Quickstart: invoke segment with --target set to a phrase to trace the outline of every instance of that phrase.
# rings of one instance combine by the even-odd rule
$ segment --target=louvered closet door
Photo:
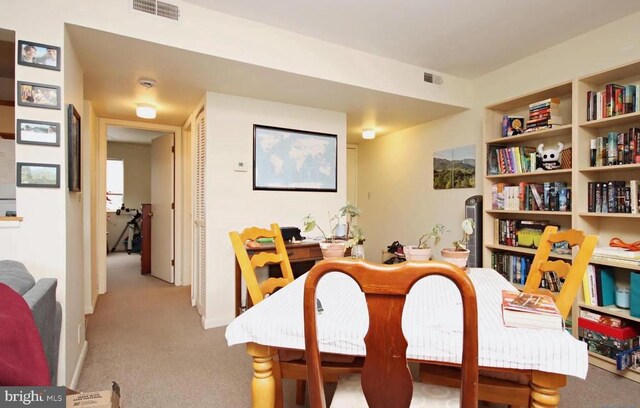
[[[206,146],[205,115],[203,111],[196,119],[196,135],[195,158],[194,162],[195,168],[194,211],[194,242],[193,252],[194,256],[193,263],[196,274],[196,278],[193,283],[197,285],[196,292],[196,306],[200,315],[204,315],[205,310],[206,290],[206,233],[205,229],[206,223],[205,181],[206,171]]]

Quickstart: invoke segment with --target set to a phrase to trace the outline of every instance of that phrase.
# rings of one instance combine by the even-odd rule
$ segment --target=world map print
[[[337,137],[332,135],[256,126],[255,131],[255,139],[254,189],[297,190],[336,191],[336,149]]]

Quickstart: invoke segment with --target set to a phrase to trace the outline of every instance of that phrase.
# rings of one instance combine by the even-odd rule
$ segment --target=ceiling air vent
[[[132,3],[133,9],[137,11],[166,18],[173,20],[178,21],[180,16],[180,12],[179,7],[173,4],[155,0],[133,0]]]
[[[441,76],[426,72],[424,74],[424,80],[425,82],[437,85],[441,85],[443,83],[443,79]]]

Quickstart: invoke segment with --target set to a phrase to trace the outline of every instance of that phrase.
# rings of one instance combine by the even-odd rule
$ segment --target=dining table
[[[497,368],[503,371],[524,372],[531,377],[531,407],[557,407],[560,399],[559,389],[566,385],[567,375],[585,379],[588,368],[588,353],[586,344],[563,329],[536,329],[505,327],[502,317],[502,290],[518,290],[495,270],[487,268],[468,268],[467,272],[476,290],[478,310],[478,350],[480,368]],[[229,346],[245,343],[253,362],[254,374],[251,385],[253,408],[274,408],[276,382],[273,376],[273,360],[279,349],[305,350],[303,307],[305,274],[237,317],[228,325],[225,334]],[[408,342],[407,357],[410,361],[460,365],[462,358],[463,331],[462,324],[462,301],[457,288],[452,282],[441,276],[429,276],[415,283],[407,297],[402,319],[403,332]],[[358,356],[366,356],[364,337],[368,328],[368,315],[364,294],[351,278],[341,273],[333,272],[324,276],[317,287],[318,310],[317,325],[318,343],[321,352]]]

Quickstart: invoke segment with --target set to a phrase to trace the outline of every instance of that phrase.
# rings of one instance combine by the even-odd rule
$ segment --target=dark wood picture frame
[[[81,118],[78,112],[72,104],[68,104],[67,117],[68,136],[67,140],[68,146],[68,189],[72,192],[81,192]]]
[[[338,139],[336,134],[325,133],[285,128],[254,124],[253,131],[253,190],[292,191],[321,192],[337,192],[338,156]],[[301,166],[306,166],[305,172],[298,172],[293,170],[294,160],[284,152],[281,156],[283,171],[282,178],[275,172],[271,174],[265,174],[272,164],[271,160],[273,156],[272,152],[267,154],[264,150],[263,145],[270,138],[281,138],[280,141],[292,138],[305,138],[303,145],[315,144],[315,148],[326,148],[326,155],[312,154],[306,156]],[[309,187],[310,184],[328,182],[328,187]],[[303,173],[307,174],[309,178],[305,179]],[[294,142],[291,147],[298,143]]]
[[[60,146],[60,124],[55,122],[50,122],[22,119],[18,119],[16,127],[16,143],[23,144],[41,145],[48,146]],[[26,129],[29,125],[38,130]],[[26,135],[29,131],[33,131],[33,134]],[[51,141],[52,136],[55,136],[55,140]],[[45,136],[38,135],[38,133],[41,133]],[[54,132],[50,131],[54,128]],[[38,140],[39,137],[42,140]]]
[[[60,47],[23,40],[18,40],[17,56],[16,61],[21,65],[45,69],[60,71],[61,69],[61,49]],[[34,55],[28,55],[32,53]]]
[[[50,188],[60,188],[60,165],[54,164],[17,162],[16,181],[17,187],[27,187]],[[52,175],[50,171],[45,173],[45,169],[54,169],[55,174],[53,180],[51,177]],[[39,174],[31,174],[37,169],[41,169]],[[29,170],[28,174],[22,174],[28,168]]]
[[[61,109],[61,91],[59,86],[21,81],[17,81],[17,90],[16,101],[19,106],[35,107],[49,109]],[[38,92],[38,95],[33,95]]]

